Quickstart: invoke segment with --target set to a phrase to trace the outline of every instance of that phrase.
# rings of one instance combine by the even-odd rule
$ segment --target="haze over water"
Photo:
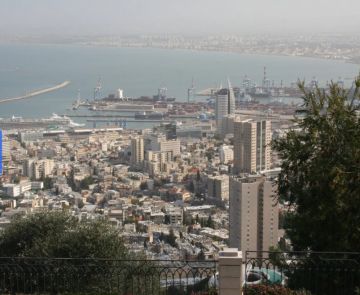
[[[5,118],[13,115],[27,117],[48,117],[51,113],[64,114],[76,98],[79,88],[82,98],[92,99],[97,80],[101,77],[103,87],[102,91],[103,97],[119,88],[124,89],[125,95],[130,97],[149,96],[156,94],[159,87],[168,87],[168,97],[176,97],[178,102],[186,100],[187,89],[190,85],[193,77],[197,91],[223,83],[230,77],[233,86],[239,86],[245,75],[259,83],[263,76],[263,66],[267,67],[268,78],[275,81],[275,85],[279,85],[282,79],[286,86],[300,78],[309,81],[315,76],[323,86],[329,80],[336,80],[341,76],[349,86],[352,80],[359,72],[359,65],[336,61],[307,58],[252,55],[244,55],[233,53],[154,49],[146,48],[119,48],[42,45],[0,45],[0,99],[21,95],[28,91],[51,86],[69,79],[72,83],[65,88],[53,92],[23,100],[0,105],[0,117]]]

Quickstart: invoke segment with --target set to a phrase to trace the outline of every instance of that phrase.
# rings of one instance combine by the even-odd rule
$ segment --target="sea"
[[[267,76],[276,85],[289,85],[299,79],[310,82],[314,77],[323,85],[330,81],[336,81],[341,77],[349,87],[354,78],[359,72],[360,66],[342,61],[300,57],[243,54],[224,52],[214,52],[168,49],[101,47],[66,45],[50,45],[0,44],[0,99],[19,96],[34,90],[50,87],[67,80],[72,82],[67,87],[48,93],[22,100],[0,104],[0,118],[7,118],[13,116],[20,116],[24,118],[39,118],[48,117],[55,113],[61,115],[70,112],[72,104],[76,99],[79,91],[83,99],[93,99],[94,89],[100,79],[102,84],[101,95],[104,97],[120,88],[124,90],[124,94],[129,97],[152,96],[158,93],[158,88],[167,87],[167,97],[175,97],[177,101],[187,101],[187,90],[191,85],[193,80],[196,91],[225,84],[229,78],[233,86],[240,86],[245,76],[261,84],[264,68],[266,66]]]

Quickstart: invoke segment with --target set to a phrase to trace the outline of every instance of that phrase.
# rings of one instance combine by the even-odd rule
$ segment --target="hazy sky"
[[[189,34],[248,33],[284,33],[318,32],[344,32],[355,33],[360,31],[360,0],[250,0],[246,1],[240,0],[0,0],[0,32],[11,34],[64,34],[69,35],[78,34],[177,33]]]

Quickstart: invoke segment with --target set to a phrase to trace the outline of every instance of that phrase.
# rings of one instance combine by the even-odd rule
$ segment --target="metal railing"
[[[292,290],[304,290],[301,294],[324,295],[345,295],[360,294],[360,253],[320,252],[287,252],[247,251],[245,254],[245,274],[244,294],[256,294],[251,292],[255,285],[280,285]]]
[[[116,294],[120,295],[177,294],[217,294],[215,279],[217,267],[217,261],[204,261],[134,260],[83,259],[42,258],[0,258],[0,294]]]

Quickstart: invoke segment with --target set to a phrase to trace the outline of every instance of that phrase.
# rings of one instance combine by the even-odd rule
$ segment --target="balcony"
[[[209,281],[216,273],[217,263],[213,261],[196,262],[174,261],[128,260],[86,259],[62,259],[34,258],[0,258],[0,294],[7,294],[117,294],[122,295],[175,294],[217,294],[216,288]]]
[[[235,249],[227,249],[221,252],[218,261],[130,260],[121,260],[73,258],[0,258],[0,294],[65,294],[78,295],[82,294],[157,295],[214,295],[218,294],[245,295],[269,294],[300,295],[352,295],[359,294],[360,286],[360,253],[318,252],[272,252],[246,251],[244,256]]]

